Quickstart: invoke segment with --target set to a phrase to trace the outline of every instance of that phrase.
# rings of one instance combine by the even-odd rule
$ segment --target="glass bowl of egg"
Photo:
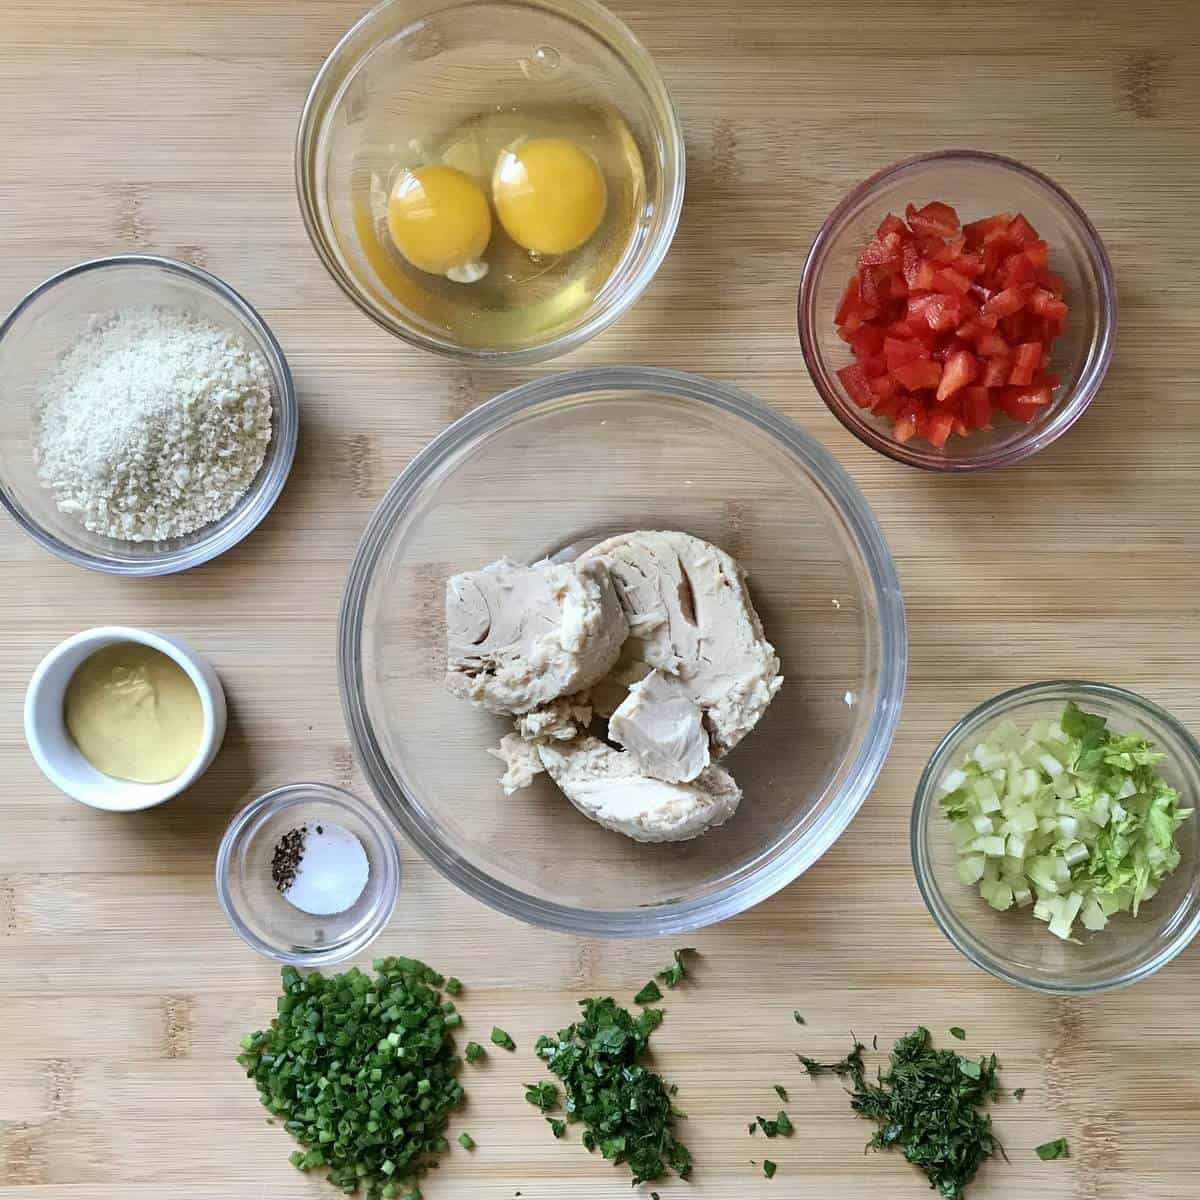
[[[868,504],[832,456],[802,430],[743,392],[696,376],[636,366],[559,372],[496,397],[449,428],[411,461],[372,517],[351,569],[341,615],[339,666],[344,709],[363,772],[394,823],[430,863],[471,896],[527,923],[581,935],[652,938],[698,928],[740,913],[798,879],[846,829],[878,776],[896,727],[907,661],[904,608],[891,557]]]
[[[547,359],[577,347],[616,320],[645,289],[670,247],[682,205],[685,169],[683,138],[669,92],[645,50],[621,22],[593,0],[467,0],[385,0],[348,32],[323,65],[308,96],[298,135],[296,169],[301,210],[314,248],[342,290],[375,322],[414,346],[468,361],[530,362]]]

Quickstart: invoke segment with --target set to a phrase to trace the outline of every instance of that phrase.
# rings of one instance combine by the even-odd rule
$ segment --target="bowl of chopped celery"
[[[941,740],[918,784],[911,825],[913,861],[919,887],[933,917],[950,941],[975,964],[1010,983],[1053,994],[1087,994],[1128,985],[1153,974],[1183,950],[1200,930],[1200,819],[1193,811],[1200,792],[1200,745],[1175,718],[1148,700],[1120,688],[1081,680],[1037,683],[998,695],[969,713]]]

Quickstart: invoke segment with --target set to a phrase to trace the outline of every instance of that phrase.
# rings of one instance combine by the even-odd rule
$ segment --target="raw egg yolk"
[[[500,223],[511,238],[526,250],[542,254],[563,254],[578,248],[595,233],[603,217],[607,201],[605,180],[595,160],[575,143],[565,138],[540,138],[518,143],[501,154],[493,176],[493,197]]]
[[[486,267],[480,261],[490,239],[492,230],[490,209],[484,191],[468,175],[452,167],[436,164],[405,171],[398,179],[388,200],[387,223],[392,240],[402,256],[418,270],[468,282],[486,273]]]

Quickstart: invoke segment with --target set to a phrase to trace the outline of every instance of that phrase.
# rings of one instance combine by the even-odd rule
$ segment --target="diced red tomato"
[[[885,398],[881,398],[872,409],[873,414],[889,420],[894,421],[906,402],[904,395],[898,388],[893,395]]]
[[[1049,247],[1023,215],[999,214],[960,227],[958,214],[948,205],[935,200],[919,208],[908,204],[904,220],[889,212],[863,250],[834,315],[838,334],[856,361],[837,373],[852,402],[891,424],[899,442],[920,436],[939,449],[952,437],[991,427],[996,409],[1019,421],[1030,421],[1051,402],[1060,378],[1048,369],[1053,341],[1063,332],[1069,313],[1063,280],[1048,269]]]
[[[993,389],[1007,385],[1011,370],[1012,356],[1005,355],[986,359],[984,363],[984,370],[980,382],[985,388]]]
[[[872,241],[859,256],[858,262],[859,268],[887,264],[891,265],[900,263],[902,254],[900,235],[894,231]]]
[[[969,386],[963,390],[963,420],[969,430],[987,429],[991,427],[992,404],[990,388],[984,386]]]
[[[1011,387],[1006,389],[1013,401],[1022,404],[1028,404],[1037,407],[1048,406],[1052,401],[1052,392],[1049,387],[1039,386],[1031,386],[1027,387]]]
[[[911,291],[924,290],[932,290],[936,285],[937,269],[933,263],[917,254],[914,246],[914,258],[910,265],[906,265],[904,272],[906,282]]]
[[[876,354],[883,350],[886,337],[884,330],[873,324],[864,326],[849,337],[849,343],[856,357],[861,360]]]
[[[877,400],[887,399],[897,394],[898,386],[895,380],[888,373],[868,379],[868,385],[873,393]]]
[[[982,245],[987,235],[994,230],[1007,230],[1013,220],[1012,214],[1001,213],[993,216],[969,223],[963,227],[963,232],[969,245]]]
[[[941,379],[943,370],[942,364],[930,359],[919,359],[908,363],[900,364],[890,370],[891,375],[904,387],[910,391],[937,387]]]
[[[1004,283],[1006,288],[1018,287],[1025,284],[1035,285],[1037,281],[1037,274],[1035,266],[1024,251],[1009,256],[1004,263]]]
[[[985,265],[983,259],[978,255],[971,253],[964,252],[957,257],[952,265],[956,271],[972,280],[978,279],[984,273]]]
[[[1061,299],[1065,293],[1065,281],[1059,276],[1050,270],[1039,270],[1037,274],[1038,281],[1041,287],[1049,291],[1056,297]]]
[[[1012,349],[1004,338],[993,330],[985,329],[976,340],[976,347],[979,354],[984,357],[989,358],[1009,355]]]
[[[922,414],[918,426],[921,435],[934,446],[940,449],[944,447],[952,431],[956,419],[951,413],[935,410],[928,410]]]
[[[893,435],[898,441],[903,442],[910,440],[917,432],[922,411],[922,407],[910,401],[902,407],[897,415],[893,429]]]
[[[934,273],[934,286],[943,292],[954,291],[964,296],[969,290],[971,285],[971,279],[965,275],[961,274],[952,267],[943,267]]]
[[[860,364],[853,364],[836,371],[837,375],[853,402],[863,408],[871,408],[877,398],[870,386],[865,371]]]
[[[944,400],[972,382],[978,374],[979,364],[977,358],[964,348],[955,352],[947,361],[943,369],[937,392],[937,398],[939,402]]]
[[[933,236],[949,239],[957,236],[960,226],[958,215],[951,206],[934,200],[918,210],[910,203],[906,208],[906,218],[911,229],[919,236]]]
[[[1037,269],[1043,269],[1047,267],[1049,251],[1048,242],[1037,240],[1027,244],[1024,248],[1024,254]]]
[[[1018,245],[1025,246],[1040,240],[1036,231],[1023,214],[1017,214],[1010,223],[1007,230],[1008,234]]]
[[[1024,306],[1025,297],[1018,287],[1005,287],[993,295],[984,305],[982,311],[987,314],[1003,318],[1017,312]]]
[[[1020,386],[1032,385],[1035,372],[1041,368],[1042,348],[1042,342],[1030,342],[1021,344],[1016,347],[1015,356],[1009,379],[1010,384]]]
[[[965,238],[959,237],[947,242],[942,242],[938,239],[931,238],[926,240],[926,257],[936,264],[943,266],[949,266],[956,262],[965,249]]]
[[[884,342],[883,350],[888,370],[893,371],[895,367],[921,359],[926,359],[931,356],[928,348],[921,342],[910,340],[905,340],[888,336]]]
[[[1068,311],[1066,303],[1045,289],[1038,288],[1031,293],[1028,304],[1031,310],[1061,328],[1065,323]]]

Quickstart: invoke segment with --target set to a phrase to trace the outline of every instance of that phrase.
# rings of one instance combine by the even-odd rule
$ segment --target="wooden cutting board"
[[[1135,989],[1087,1001],[1046,999],[1003,986],[962,960],[927,917],[908,866],[907,817],[916,776],[937,739],[967,707],[1008,686],[1065,674],[1097,677],[1144,692],[1199,729],[1200,329],[1195,242],[1200,176],[1200,9],[1190,0],[1133,4],[1054,0],[1002,4],[625,0],[615,5],[656,57],[677,100],[689,147],[688,197],[674,249],[644,299],[616,327],[564,362],[520,371],[456,366],[410,351],[365,320],[339,293],[308,246],[292,191],[292,142],[305,91],[328,49],[361,13],[360,0],[107,0],[87,5],[0,2],[0,307],[64,265],[103,253],[142,250],[189,259],[225,277],[262,309],[294,367],[304,415],[297,465],[279,506],[247,543],[186,576],[136,582],[83,573],[53,559],[0,519],[0,1197],[4,1200],[275,1200],[335,1194],[287,1166],[288,1137],[269,1126],[232,1058],[240,1036],[270,1019],[278,976],[227,929],[212,890],[213,853],[228,817],[254,795],[294,778],[315,777],[367,793],[346,738],[336,692],[334,625],[347,564],[369,513],[408,458],[449,422],[507,386],[563,365],[642,362],[693,370],[741,385],[804,425],[838,456],[873,502],[895,554],[907,598],[912,646],[908,699],[894,751],[864,811],[820,865],[760,909],[690,939],[705,955],[656,1039],[661,1065],[677,1083],[697,1168],[693,1185],[663,1184],[665,1197],[922,1198],[924,1182],[897,1158],[860,1153],[867,1134],[834,1085],[802,1078],[792,1053],[841,1054],[851,1030],[887,1041],[916,1024],[968,1027],[971,1048],[999,1053],[1007,1086],[1028,1088],[1023,1104],[1002,1102],[995,1117],[1012,1163],[989,1165],[972,1194],[980,1200],[1163,1200],[1197,1196],[1200,1161],[1200,959],[1193,950]],[[802,261],[819,222],[853,183],[892,159],[950,145],[1008,153],[1054,176],[1079,199],[1107,241],[1120,282],[1122,325],[1112,372],[1091,413],[1062,441],[1019,470],[975,478],[938,478],[901,469],[859,445],[828,414],[808,381],[796,342],[793,303]],[[599,992],[628,997],[669,957],[669,944],[611,944],[538,933],[468,901],[405,847],[406,889],[378,952],[417,954],[468,981],[463,1010],[476,1037],[502,1023],[521,1046],[470,1077],[473,1154],[454,1151],[425,1189],[430,1200],[598,1200],[630,1194],[626,1175],[551,1137],[518,1085],[537,1076],[533,1038],[569,1021],[577,998]],[[68,633],[109,621],[179,630],[211,658],[229,690],[230,732],[218,764],[185,799],[126,818],[93,812],[62,798],[36,771],[20,732],[23,689],[40,656]],[[780,1174],[766,1182],[745,1122],[774,1103],[773,1083],[789,1087],[796,1136],[770,1144]],[[1059,1134],[1071,1140],[1071,1160],[1041,1164],[1031,1148]]]

